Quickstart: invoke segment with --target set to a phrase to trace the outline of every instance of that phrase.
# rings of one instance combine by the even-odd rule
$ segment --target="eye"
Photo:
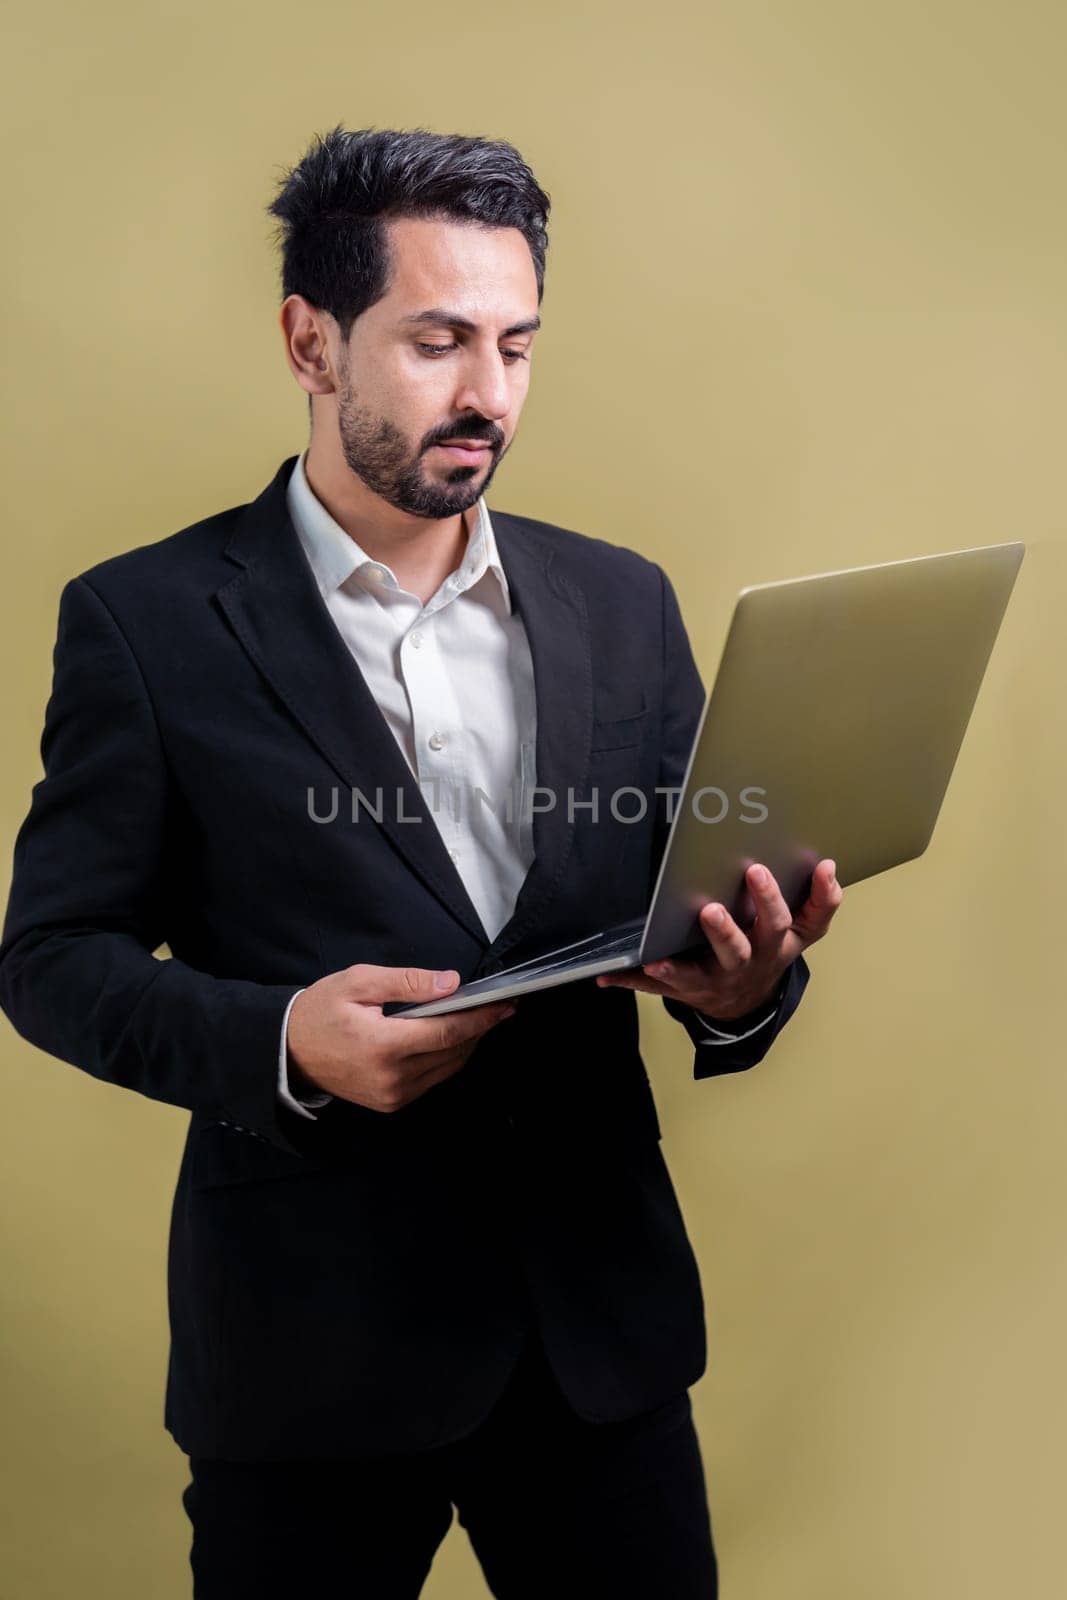
[[[428,356],[436,358],[445,354],[459,347],[455,344],[437,345],[419,342],[417,347]],[[510,362],[529,359],[527,352],[513,349],[505,349],[500,352],[502,356]]]

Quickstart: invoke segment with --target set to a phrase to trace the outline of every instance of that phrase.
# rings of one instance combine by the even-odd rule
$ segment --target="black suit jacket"
[[[705,1327],[697,1267],[661,1151],[657,1113],[639,1047],[636,995],[583,980],[523,997],[517,1016],[491,1030],[461,1071],[397,1113],[379,1113],[336,1098],[311,1121],[282,1106],[275,1091],[280,1025],[289,997],[324,974],[361,962],[457,969],[465,981],[644,911],[666,837],[666,800],[654,788],[680,784],[704,695],[672,587],[659,566],[628,549],[524,517],[492,512],[501,559],[530,640],[537,696],[537,781],[561,798],[534,818],[535,858],[506,927],[489,940],[405,760],[321,599],[286,510],[290,457],[256,500],[93,566],[64,585],[41,750],[45,773],[16,839],[12,888],[0,948],[0,1005],[26,1040],[97,1077],[192,1112],[173,1204],[167,1268],[171,1338],[164,1423],[186,1453],[242,1459],[340,1456],[438,1445],[475,1427],[501,1391],[532,1317],[568,1399],[586,1419],[624,1419],[690,1386],[705,1369]],[[739,1045],[707,1049],[688,1009],[665,1002],[691,1035],[697,1079],[753,1066],[796,1006],[809,975],[801,958],[788,971],[776,1021]],[[604,814],[611,791],[632,784],[656,801],[637,824]],[[351,821],[351,790],[403,799]],[[568,786],[578,802],[600,788],[601,816],[565,805]]]

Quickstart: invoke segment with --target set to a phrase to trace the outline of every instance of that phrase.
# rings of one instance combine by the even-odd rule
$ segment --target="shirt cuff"
[[[753,1023],[751,1017],[759,1015],[759,1008],[737,1019],[712,1019],[693,1007],[689,1007],[690,1012],[709,1036],[698,1040],[698,1045],[714,1047],[734,1044],[751,1036],[766,1027],[778,1013],[785,983],[785,974],[766,1013]]]
[[[324,1106],[334,1098],[330,1093],[315,1093],[297,1099],[289,1089],[286,1038],[289,1013],[296,996],[304,991],[300,988],[290,999],[286,1007],[281,1026],[278,1062],[277,1091],[280,1102],[299,1115],[311,1120],[318,1120],[310,1108]]]

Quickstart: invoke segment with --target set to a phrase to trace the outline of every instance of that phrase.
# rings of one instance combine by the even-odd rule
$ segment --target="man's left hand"
[[[844,896],[835,876],[836,864],[832,859],[822,859],[814,870],[809,896],[794,918],[772,873],[757,862],[749,866],[744,877],[756,909],[756,917],[748,936],[742,931],[720,902],[710,902],[702,908],[699,921],[710,948],[696,956],[655,962],[640,969],[640,975],[624,973],[599,975],[597,985],[625,987],[675,999],[721,1021],[737,1018],[770,1001],[786,968],[811,944],[824,936]]]

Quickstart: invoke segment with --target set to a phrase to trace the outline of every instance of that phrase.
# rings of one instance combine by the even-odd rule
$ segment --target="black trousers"
[[[702,1463],[687,1392],[647,1414],[618,1423],[594,1424],[579,1419],[561,1395],[535,1334],[531,1334],[506,1389],[487,1419],[466,1437],[423,1453],[347,1461],[234,1462],[190,1457],[191,1480],[181,1498],[193,1526],[191,1556],[196,1600],[416,1600],[456,1510],[496,1600],[716,1600],[717,1573]]]

